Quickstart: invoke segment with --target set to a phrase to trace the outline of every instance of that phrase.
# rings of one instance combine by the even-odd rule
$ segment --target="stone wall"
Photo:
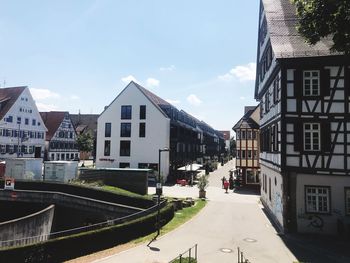
[[[27,216],[4,222],[0,223],[0,247],[17,246],[31,244],[40,242],[48,240],[51,229],[54,213],[55,205],[50,205],[50,206],[40,211]]]

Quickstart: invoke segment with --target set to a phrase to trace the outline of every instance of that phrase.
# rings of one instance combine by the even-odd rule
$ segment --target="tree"
[[[91,152],[93,149],[93,138],[91,134],[87,132],[88,133],[83,133],[79,135],[78,134],[77,141],[78,147],[80,151],[85,152]]]
[[[344,52],[346,54],[350,54],[350,0],[290,0],[295,4],[297,13],[299,20],[297,30],[305,38],[308,43],[313,45],[320,41],[320,39],[328,36],[332,37],[333,41],[332,51]]]

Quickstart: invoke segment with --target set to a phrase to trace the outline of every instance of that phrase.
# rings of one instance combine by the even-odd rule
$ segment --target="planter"
[[[206,191],[204,190],[200,190],[199,193],[199,198],[206,198]]]

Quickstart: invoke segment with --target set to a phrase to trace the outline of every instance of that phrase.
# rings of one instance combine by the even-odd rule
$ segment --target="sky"
[[[234,124],[243,116],[245,105],[258,105],[254,98],[255,72],[259,0],[240,1],[236,0],[172,0],[130,0],[126,1],[118,0],[0,0],[0,87],[28,86],[40,111],[68,111],[73,114],[100,114],[130,81],[134,80],[160,97],[208,124],[218,130],[231,130]]]

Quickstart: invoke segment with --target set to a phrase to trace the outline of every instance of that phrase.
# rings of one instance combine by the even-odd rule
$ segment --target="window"
[[[237,140],[241,139],[240,138],[240,131],[238,130],[236,134]]]
[[[13,121],[13,117],[12,116],[8,116],[6,120],[6,122],[8,122],[12,123]]]
[[[252,157],[252,151],[251,150],[247,150],[248,155],[248,159],[251,159]]]
[[[25,118],[25,125],[29,125],[29,119],[27,118]]]
[[[245,131],[241,131],[241,139],[244,139],[242,140],[246,139],[246,132]]]
[[[350,188],[345,188],[345,213],[346,215],[350,215]]]
[[[305,123],[304,126],[304,150],[307,151],[319,151],[320,149],[320,124],[316,123]]]
[[[255,140],[256,138],[256,131],[252,131],[252,139]]]
[[[120,156],[130,156],[130,141],[120,141]]]
[[[104,145],[104,156],[110,156],[110,147],[111,141],[109,140],[105,140]]]
[[[121,131],[120,136],[123,137],[130,137],[131,135],[131,123],[121,123]]]
[[[269,96],[269,93],[267,90],[267,93],[265,95],[265,105],[264,106],[265,112],[266,114],[269,110],[270,106]]]
[[[21,117],[17,117],[17,124],[21,124]]]
[[[318,71],[303,71],[303,90],[304,96],[316,96],[320,95],[320,72]]]
[[[271,179],[269,176],[269,199],[271,202]]]
[[[252,136],[252,132],[251,131],[247,131],[247,139],[250,140],[251,140]]]
[[[258,155],[257,157],[257,150],[253,150],[253,158],[256,159],[257,159]]]
[[[130,105],[124,105],[122,106],[121,107],[121,119],[131,119],[132,111],[132,106]]]
[[[330,211],[330,201],[329,203],[330,195],[330,188],[328,187],[310,186],[306,186],[305,188],[306,208],[306,212],[317,213],[329,213]]]
[[[140,105],[140,119],[146,119],[146,106],[144,105]]]
[[[245,159],[246,157],[246,150],[242,150],[241,153],[241,158]]]
[[[139,126],[139,137],[145,137],[145,123],[140,123]]]
[[[240,150],[237,150],[237,159],[240,159]]]
[[[258,171],[248,170],[246,172],[246,182],[247,184],[252,183],[258,183],[259,181],[259,175]]]
[[[130,163],[122,162],[119,163],[119,168],[129,168],[130,167]]]
[[[32,125],[35,126],[36,124],[36,120],[34,119],[32,119]]]
[[[274,80],[273,87],[273,102],[276,103],[278,102],[279,98],[279,77],[278,77]]]
[[[105,123],[105,137],[111,137],[111,123]]]

